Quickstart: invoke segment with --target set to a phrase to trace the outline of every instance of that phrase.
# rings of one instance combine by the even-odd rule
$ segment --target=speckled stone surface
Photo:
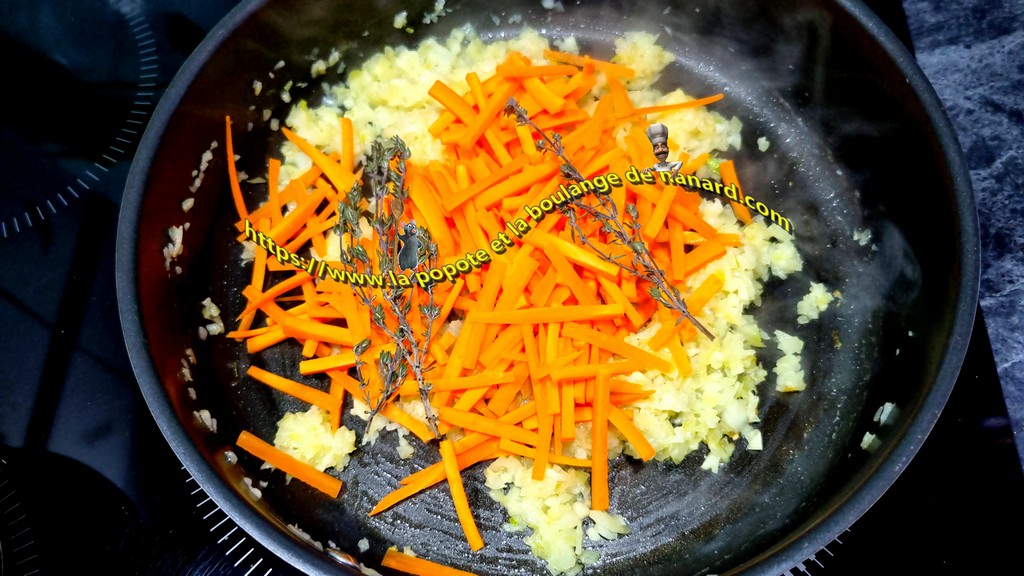
[[[1024,288],[1024,115],[1024,0],[904,0],[904,6],[918,61],[943,102],[965,152],[978,205],[982,257],[980,299],[1019,453],[1024,463]]]

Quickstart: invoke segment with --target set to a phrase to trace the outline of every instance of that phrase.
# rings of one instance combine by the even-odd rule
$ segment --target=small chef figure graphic
[[[405,224],[404,229],[404,233],[399,232],[397,236],[402,245],[398,255],[398,261],[399,269],[404,270],[416,270],[419,258],[419,249],[421,245],[421,241],[418,235],[418,230],[415,222],[410,222]]]
[[[682,167],[682,162],[677,161],[671,162],[666,162],[669,152],[668,143],[668,128],[663,124],[658,123],[650,125],[645,132],[653,147],[653,152],[659,162],[645,171],[671,172],[673,178]]]

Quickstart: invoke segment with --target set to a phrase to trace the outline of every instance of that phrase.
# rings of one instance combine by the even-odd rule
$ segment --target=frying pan
[[[751,310],[766,333],[781,330],[803,337],[807,390],[797,394],[776,393],[772,376],[759,387],[763,451],[750,451],[741,443],[731,461],[716,475],[698,468],[704,454],[693,454],[679,465],[613,461],[611,511],[626,516],[634,532],[617,540],[590,544],[602,557],[586,574],[779,574],[815,552],[854,522],[890,485],[920,447],[946,401],[964,356],[976,308],[979,267],[976,212],[964,161],[942,107],[909,53],[863,5],[852,0],[700,1],[648,3],[580,2],[549,11],[534,1],[445,3],[451,11],[431,26],[420,24],[417,16],[431,10],[433,2],[344,3],[328,0],[244,2],[211,32],[169,87],[144,136],[130,173],[119,224],[117,264],[119,304],[126,342],[143,394],[166,439],[198,482],[241,527],[284,560],[309,574],[351,572],[358,561],[375,568],[388,545],[409,546],[433,560],[485,574],[545,574],[518,535],[501,532],[504,513],[486,494],[480,465],[467,472],[465,483],[487,547],[472,556],[465,547],[450,499],[440,487],[369,521],[365,513],[406,474],[437,460],[430,448],[419,448],[411,462],[398,460],[388,437],[352,456],[341,497],[333,501],[296,481],[288,485],[232,446],[241,428],[270,439],[279,416],[305,407],[241,376],[251,363],[297,374],[298,349],[283,345],[251,358],[240,344],[217,335],[199,339],[201,301],[210,296],[229,320],[245,306],[240,293],[250,274],[241,264],[222,149],[216,148],[188,214],[181,209],[203,152],[224,139],[224,117],[231,115],[240,169],[260,175],[281,139],[262,113],[283,119],[287,105],[278,97],[289,80],[293,98],[321,99],[321,81],[338,81],[337,74],[309,81],[310,56],[340,46],[348,70],[385,45],[410,45],[471,22],[485,39],[515,34],[514,16],[551,38],[575,34],[586,53],[608,57],[612,38],[630,29],[659,33],[659,43],[678,56],[659,81],[662,88],[680,87],[694,95],[726,93],[716,110],[744,121],[742,150],[733,155],[746,191],[791,220],[804,271],[766,284],[762,306]],[[843,293],[818,321],[798,326],[794,307],[813,280]],[[168,228],[187,222],[182,251],[167,270],[161,251],[168,242]],[[406,9],[416,32],[394,29],[393,17]],[[873,418],[884,402],[897,406],[892,420],[881,424]],[[197,357],[188,382],[181,374],[187,348]],[[779,353],[767,345],[758,355],[769,370]],[[287,526],[296,526],[330,550],[320,551]],[[243,479],[269,481],[256,499]],[[195,415],[203,409],[216,418],[216,432]],[[360,554],[356,542],[365,536],[372,547]],[[866,229],[872,236],[866,245],[853,237]],[[764,153],[755,144],[763,136],[771,143]],[[253,89],[254,78],[265,84],[260,96]],[[862,448],[866,432],[877,441]]]

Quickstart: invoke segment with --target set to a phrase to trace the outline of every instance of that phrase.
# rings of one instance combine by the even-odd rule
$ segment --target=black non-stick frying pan
[[[241,264],[222,148],[217,148],[188,214],[180,209],[203,153],[215,140],[223,144],[225,115],[235,120],[235,145],[241,169],[260,175],[281,139],[262,118],[265,107],[282,119],[286,105],[277,96],[289,80],[293,97],[317,100],[322,79],[306,84],[311,56],[341,46],[348,69],[385,45],[409,45],[471,22],[486,39],[516,34],[513,15],[552,38],[575,34],[585,52],[608,57],[613,37],[629,29],[659,33],[659,43],[679,57],[659,80],[664,88],[680,87],[692,94],[726,93],[716,110],[743,120],[743,148],[734,155],[746,191],[789,218],[806,265],[801,273],[767,284],[763,304],[752,311],[765,331],[780,329],[803,337],[807,390],[797,394],[776,393],[771,376],[760,388],[764,450],[748,452],[743,445],[717,475],[700,469],[701,453],[677,465],[613,461],[612,511],[626,516],[634,532],[627,537],[592,545],[602,556],[587,574],[777,574],[810,555],[854,522],[889,486],[922,444],[953,386],[968,342],[977,298],[978,266],[977,224],[973,196],[955,136],[928,82],[896,39],[863,5],[851,0],[701,1],[647,3],[563,2],[564,10],[546,10],[536,1],[445,3],[450,13],[410,34],[392,27],[394,14],[407,9],[411,20],[433,8],[433,2],[245,1],[214,29],[169,87],[146,133],[130,174],[119,226],[118,293],[127,346],[144,395],[169,443],[201,485],[250,535],[308,574],[339,573],[354,559],[376,567],[387,545],[409,546],[436,561],[485,574],[539,574],[547,572],[521,541],[522,535],[503,533],[504,511],[486,495],[480,465],[467,473],[467,490],[488,547],[471,555],[443,486],[370,520],[365,514],[403,475],[438,459],[432,448],[420,448],[411,462],[398,460],[388,439],[357,453],[342,476],[346,487],[336,501],[263,470],[248,456],[228,457],[241,428],[269,439],[282,412],[306,407],[241,376],[251,363],[294,372],[299,350],[285,345],[251,358],[241,344],[219,337],[199,338],[201,301],[210,296],[231,319],[245,306],[240,293],[250,274]],[[811,281],[823,282],[843,295],[817,322],[798,326],[794,307]],[[167,271],[162,253],[169,228],[188,222],[183,252]],[[898,407],[893,421],[880,425],[872,417],[886,401]],[[321,552],[302,540],[287,525],[297,526],[333,551]],[[195,352],[191,383],[181,376],[187,348]],[[242,479],[270,480],[256,500]],[[216,418],[216,433],[195,416],[203,409]],[[766,346],[761,359],[769,369],[779,354]],[[868,431],[879,439],[869,451],[860,445]],[[863,246],[853,234],[870,229],[872,241]],[[760,153],[754,141],[763,135],[772,145]],[[359,554],[356,542],[366,537],[371,550]],[[264,83],[261,97],[253,93],[254,78]]]

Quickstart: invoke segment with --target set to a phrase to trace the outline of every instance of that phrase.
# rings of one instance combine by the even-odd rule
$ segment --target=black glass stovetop
[[[118,207],[131,156],[159,96],[185,58],[235,2],[224,0],[5,0],[0,5],[0,54],[5,72],[6,101],[0,126],[0,265],[0,389],[0,576],[77,573],[91,567],[108,574],[294,574],[222,513],[185,472],[159,432],[138,391],[121,335],[114,285],[115,232]],[[1002,527],[1024,516],[1024,481],[980,309],[967,359],[946,409],[917,456],[880,501],[836,541],[789,571],[793,574],[969,574],[992,570],[1018,557],[1016,533]],[[869,2],[905,41],[908,37],[905,16],[895,2]]]

